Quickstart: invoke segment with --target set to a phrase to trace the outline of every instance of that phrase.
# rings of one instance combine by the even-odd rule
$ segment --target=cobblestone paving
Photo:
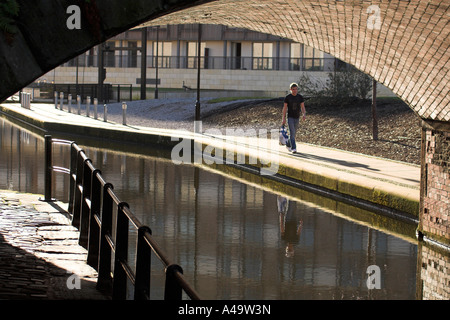
[[[96,271],[86,264],[86,250],[77,244],[78,238],[78,231],[70,225],[70,221],[65,215],[58,203],[48,203],[40,201],[38,195],[24,194],[0,190],[0,299],[36,299],[65,300],[84,299],[88,300],[107,299],[100,292],[95,289],[96,279]]]

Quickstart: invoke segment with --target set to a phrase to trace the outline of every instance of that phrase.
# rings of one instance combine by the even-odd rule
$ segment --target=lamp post
[[[156,62],[155,60],[156,65],[155,88],[155,99],[158,99],[158,57],[159,51],[158,53],[159,41],[159,26],[157,26],[156,43]]]
[[[202,27],[200,23],[198,26],[198,40],[197,61],[197,96],[195,108],[195,122],[194,129],[195,133],[198,133],[200,127],[199,125],[200,117],[200,77],[201,49],[201,35]]]
[[[140,99],[142,100],[146,100],[146,70],[147,66],[146,62],[147,52],[147,27],[146,27],[141,30],[142,33],[141,38],[142,42],[141,49],[141,86]]]

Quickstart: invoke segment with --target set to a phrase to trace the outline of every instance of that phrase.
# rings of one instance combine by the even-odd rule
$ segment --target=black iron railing
[[[106,182],[102,176],[100,170],[96,169],[83,150],[75,142],[51,138],[51,135],[45,135],[45,201],[52,201],[52,172],[62,172],[70,175],[68,212],[72,215],[72,223],[79,231],[79,244],[88,250],[87,263],[98,271],[97,288],[102,291],[109,293],[113,299],[128,299],[127,282],[131,281],[134,286],[134,300],[141,300],[150,299],[151,258],[153,254],[161,261],[165,269],[165,279],[164,300],[181,300],[183,290],[191,300],[200,300],[199,296],[183,276],[183,269],[178,265],[173,263],[155,241],[150,228],[142,224],[131,211],[128,204],[120,200],[114,192],[112,184]],[[57,167],[52,165],[52,144],[63,144],[70,145],[71,153],[70,168]],[[129,238],[130,227],[137,229],[137,245],[135,267],[134,271],[128,260]]]

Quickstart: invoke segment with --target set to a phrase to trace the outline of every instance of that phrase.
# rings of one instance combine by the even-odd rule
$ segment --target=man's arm
[[[284,105],[282,113],[282,125],[285,125],[286,123],[286,117],[287,107],[287,103],[284,103]]]
[[[305,107],[304,102],[301,103],[301,107],[303,118],[304,121],[306,118],[306,111]]]

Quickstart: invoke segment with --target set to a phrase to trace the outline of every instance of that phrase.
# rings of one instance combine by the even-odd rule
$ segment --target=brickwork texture
[[[450,245],[450,219],[449,221],[450,210],[450,132],[445,132],[429,129],[424,129],[425,139],[423,147],[424,159],[422,166],[422,183],[420,229],[423,234],[433,239],[445,244]]]
[[[420,277],[418,277],[422,288],[421,292],[418,298],[425,300],[450,300],[450,256],[444,252],[438,251],[426,246],[419,246],[419,262],[421,263],[420,268]]]

